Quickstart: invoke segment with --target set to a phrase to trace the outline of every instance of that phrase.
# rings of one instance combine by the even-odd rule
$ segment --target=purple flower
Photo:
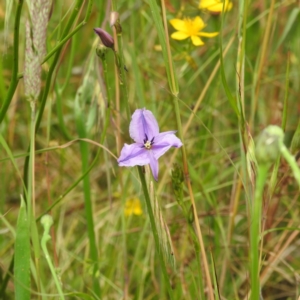
[[[158,180],[158,160],[170,147],[174,147],[178,148],[182,146],[182,142],[173,134],[177,131],[170,131],[159,133],[159,129],[158,124],[152,112],[144,108],[142,109],[137,109],[132,116],[132,118],[129,129],[130,136],[136,142],[130,145],[125,144],[121,151],[120,156],[118,160],[119,166],[124,166],[129,167],[138,165],[142,166],[143,165],[150,164],[153,176],[156,181]]]
[[[107,32],[104,30],[100,28],[94,28],[94,32],[99,36],[104,46],[108,47],[113,49],[114,47],[114,40],[112,36]]]

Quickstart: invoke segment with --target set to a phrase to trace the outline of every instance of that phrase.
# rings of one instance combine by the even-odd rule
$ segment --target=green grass
[[[233,1],[233,10],[216,16],[199,10],[197,1],[157,1],[153,0],[105,1],[59,1],[52,6],[45,40],[47,52],[42,59],[42,86],[38,98],[31,102],[25,96],[24,78],[25,48],[25,23],[29,16],[27,1],[15,1],[9,13],[10,0],[0,4],[1,57],[0,66],[0,299],[124,299],[128,300],[173,299],[205,299],[297,300],[300,295],[299,215],[300,211],[299,174],[299,116],[300,10],[298,1]],[[159,159],[159,179],[155,183],[149,168],[120,168],[116,160],[124,143],[132,144],[129,134],[129,122],[134,110],[144,107],[153,112],[162,131],[176,130],[184,145],[179,149],[172,148]],[[200,16],[207,25],[203,32],[220,32],[215,38],[203,37],[204,45],[195,47],[190,38],[180,41],[171,38],[174,29],[168,21],[185,17]],[[285,146],[281,145],[282,156],[264,166],[256,149],[257,137],[269,124],[283,128]],[[93,32],[93,27],[102,27],[114,37],[116,50],[102,48],[99,37]],[[125,215],[126,201],[134,198],[140,201],[142,214]],[[119,12],[121,28],[108,26],[111,10]],[[40,218],[47,213],[53,217],[53,226],[44,230]],[[268,152],[275,145],[266,139]]]

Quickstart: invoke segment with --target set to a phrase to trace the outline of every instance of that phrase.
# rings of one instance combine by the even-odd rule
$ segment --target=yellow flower
[[[189,18],[184,18],[183,20],[179,19],[174,19],[170,20],[171,25],[178,31],[173,33],[170,37],[176,40],[183,40],[189,37],[190,37],[192,41],[195,46],[200,46],[204,44],[204,43],[200,38],[200,36],[207,37],[213,37],[219,34],[218,33],[218,32],[211,33],[201,32],[201,31],[206,25],[203,21],[199,16],[198,16],[193,19],[193,20]]]
[[[138,198],[130,198],[126,200],[124,212],[125,216],[129,216],[133,214],[136,215],[142,215],[143,212],[141,206],[140,202]]]
[[[200,0],[199,7],[201,9],[205,9],[211,12],[217,13],[221,13],[223,8],[223,2],[219,0]],[[224,7],[224,11],[230,11],[232,8],[232,2],[228,0],[225,0]]]

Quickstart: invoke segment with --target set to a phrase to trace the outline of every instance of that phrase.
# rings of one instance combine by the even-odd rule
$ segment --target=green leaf
[[[20,300],[30,300],[30,242],[29,225],[29,221],[28,216],[26,210],[26,206],[23,198],[21,195],[21,205],[18,218],[17,225],[15,246],[14,265],[14,271],[15,293],[15,299]]]

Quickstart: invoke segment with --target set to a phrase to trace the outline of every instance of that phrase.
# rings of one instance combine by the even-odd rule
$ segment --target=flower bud
[[[51,215],[47,214],[45,215],[41,218],[41,223],[44,227],[46,231],[48,231],[50,227],[51,227],[53,223],[53,219]]]
[[[255,153],[256,155],[257,162],[260,164],[271,163],[275,162],[280,152],[280,149],[283,144],[284,134],[283,130],[279,127],[274,125],[270,125],[262,131],[257,140]]]
[[[106,59],[105,58],[106,53],[108,49],[103,45],[99,44],[99,46],[97,46],[96,51],[97,56],[102,60]]]
[[[95,33],[99,36],[104,46],[108,47],[113,49],[114,47],[114,40],[112,36],[109,33],[104,30],[100,28],[94,28]]]

